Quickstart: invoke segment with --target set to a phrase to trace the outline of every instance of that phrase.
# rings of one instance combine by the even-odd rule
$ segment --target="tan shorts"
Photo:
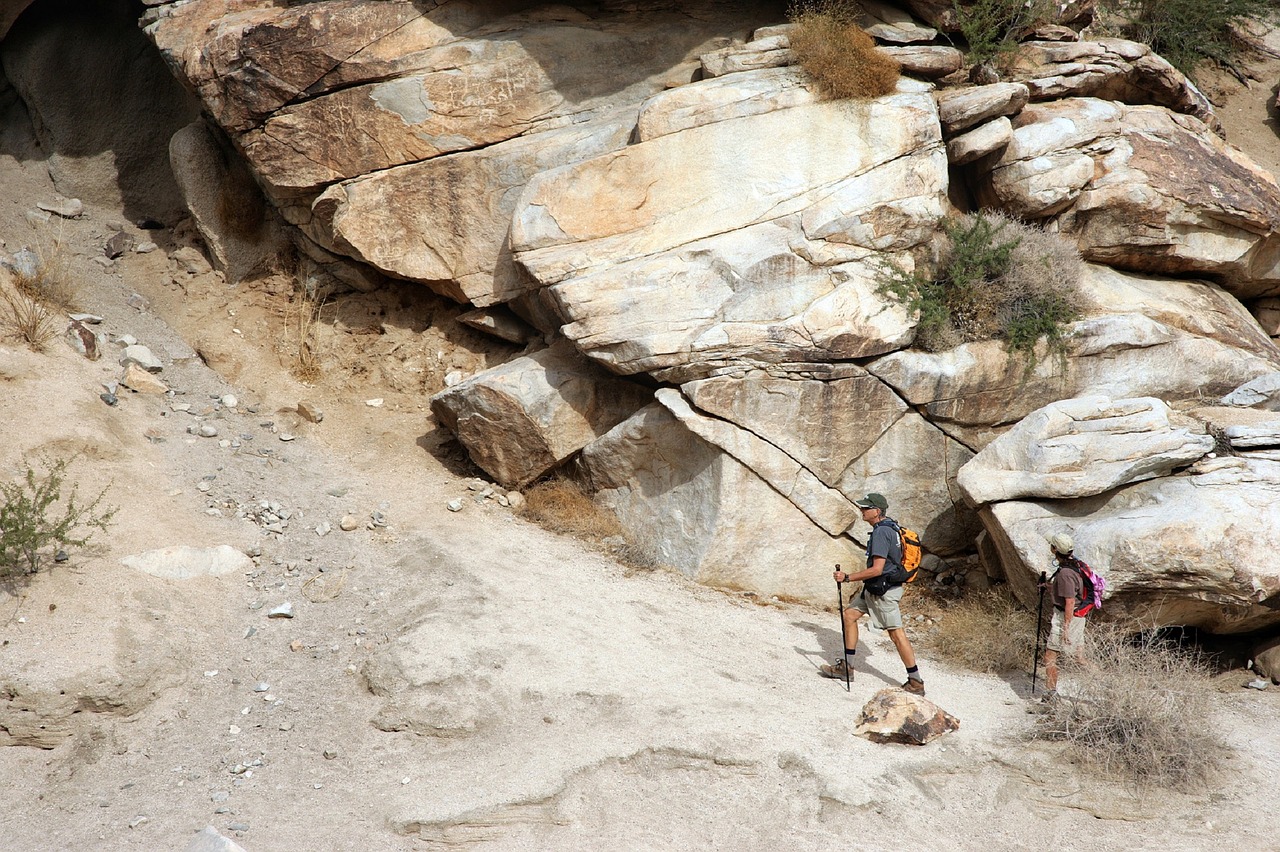
[[[890,588],[882,597],[868,594],[864,590],[850,599],[850,606],[866,614],[871,614],[873,625],[888,630],[903,628],[900,604],[905,589],[902,585]]]
[[[1051,651],[1062,652],[1062,629],[1064,617],[1064,612],[1055,608],[1052,616],[1049,636],[1046,648]],[[1071,646],[1070,652],[1076,656],[1082,653],[1085,628],[1085,617],[1075,616],[1070,622],[1068,636]]]

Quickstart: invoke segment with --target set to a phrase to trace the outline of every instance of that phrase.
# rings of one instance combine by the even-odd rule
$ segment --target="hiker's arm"
[[[885,566],[885,558],[878,556],[873,558],[872,565],[864,570],[854,573],[847,573],[841,582],[849,582],[864,581],[881,575]]]

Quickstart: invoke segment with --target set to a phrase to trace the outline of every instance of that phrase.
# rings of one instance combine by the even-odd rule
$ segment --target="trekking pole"
[[[843,602],[842,583],[837,580],[838,606],[841,626],[842,644],[842,655],[845,665],[845,673],[846,687],[847,691],[851,692],[850,678],[850,666],[847,654],[847,641],[846,630],[843,618]],[[836,564],[835,568],[836,572],[841,570],[840,564]]]
[[[1044,592],[1047,574],[1042,571],[1039,577],[1039,600],[1035,628],[1035,648],[1033,660],[1033,678],[1031,688],[1031,696],[1035,695],[1038,671],[1038,662],[1040,645]]]

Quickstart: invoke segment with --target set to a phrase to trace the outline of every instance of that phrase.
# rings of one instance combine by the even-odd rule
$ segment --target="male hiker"
[[[1067,653],[1078,662],[1083,662],[1083,646],[1085,627],[1085,614],[1079,614],[1085,596],[1085,581],[1078,563],[1073,554],[1074,544],[1070,536],[1058,533],[1049,537],[1049,543],[1057,565],[1055,572],[1048,581],[1053,607],[1050,630],[1045,653],[1047,698],[1052,699],[1056,694],[1059,670],[1058,661],[1060,653]]]
[[[925,684],[919,673],[913,649],[905,633],[899,605],[904,590],[901,583],[890,583],[883,573],[902,563],[902,548],[898,526],[887,514],[888,502],[882,494],[870,493],[854,503],[861,511],[863,520],[872,527],[867,547],[866,570],[850,573],[838,570],[833,574],[837,583],[863,581],[862,592],[851,598],[843,613],[845,645],[844,657],[831,665],[823,665],[819,672],[825,677],[844,678],[851,659],[855,656],[858,642],[858,619],[870,612],[874,623],[886,629],[906,668],[907,679],[901,688],[917,695],[925,695]]]

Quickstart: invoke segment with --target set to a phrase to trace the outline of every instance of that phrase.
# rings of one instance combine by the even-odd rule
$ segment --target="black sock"
[[[856,648],[854,649],[845,648],[844,653],[846,657],[852,657],[856,655]]]
[[[922,678],[919,673],[918,666],[912,666],[907,669],[907,676],[909,680],[917,680],[922,682]]]

